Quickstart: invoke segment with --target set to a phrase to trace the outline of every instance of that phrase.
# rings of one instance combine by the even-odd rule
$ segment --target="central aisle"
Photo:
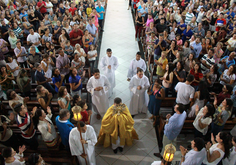
[[[100,55],[100,59],[106,55],[106,49],[111,48],[113,53],[111,54],[118,58],[119,66],[116,72],[116,86],[113,91],[113,96],[109,100],[109,104],[112,105],[115,97],[120,97],[125,104],[129,107],[130,99],[130,93],[128,88],[129,84],[127,81],[127,74],[128,70],[131,60],[135,58],[137,51],[139,51],[138,43],[135,40],[135,28],[133,22],[132,16],[130,10],[127,10],[128,5],[128,1],[124,0],[108,0],[105,21],[104,30],[101,47]],[[149,121],[150,114],[141,114],[134,117],[135,124],[134,126],[139,136],[139,140],[135,141],[132,146],[125,146],[123,153],[118,152],[117,154],[114,154],[111,148],[104,148],[100,145],[95,147],[97,165],[132,165],[136,164],[143,165],[149,165],[155,160],[159,160],[152,153],[159,151],[157,143],[155,131],[152,125],[151,119]],[[101,125],[101,120],[96,119],[95,115],[92,115],[91,124],[94,128],[98,136]],[[100,65],[98,68],[100,69]]]

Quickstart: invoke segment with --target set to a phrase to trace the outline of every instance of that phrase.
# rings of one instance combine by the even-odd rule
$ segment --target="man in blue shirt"
[[[177,103],[174,108],[175,113],[174,114],[172,117],[171,114],[168,114],[166,117],[167,122],[164,128],[164,132],[163,139],[162,144],[163,142],[163,148],[161,154],[159,153],[154,153],[155,156],[160,157],[164,154],[164,147],[168,144],[172,143],[175,147],[176,145],[176,141],[177,137],[181,131],[185,120],[186,118],[186,112],[184,110],[184,105],[180,103]]]
[[[199,56],[202,49],[202,46],[200,40],[200,36],[197,36],[196,39],[190,47],[191,51],[191,53],[195,54],[194,55],[194,58],[197,59],[198,59]]]
[[[62,142],[62,144],[67,148],[65,149],[69,150],[69,136],[70,132],[74,126],[68,119],[70,118],[70,114],[69,110],[65,109],[61,109],[58,116],[57,116],[55,120],[58,130],[59,131]]]
[[[100,17],[98,19],[99,22],[97,23],[99,23],[100,31],[104,32],[102,31],[104,31],[103,28],[103,24],[104,14],[105,12],[104,7],[102,7],[100,2],[98,2],[98,7],[96,7],[96,11],[99,13]]]
[[[92,19],[89,19],[88,22],[89,23],[86,27],[86,28],[94,39],[93,42],[94,46],[96,42],[96,35],[97,29],[95,25],[93,24]]]
[[[24,17],[26,17],[27,21],[28,19],[28,13],[23,9],[21,9],[21,12],[19,16],[20,16],[20,20],[21,19]]]
[[[64,81],[65,75],[61,74],[60,75],[60,70],[58,68],[54,68],[52,71],[53,76],[52,80],[54,85],[55,85],[55,90],[58,94],[58,90],[61,86],[65,86]]]
[[[141,10],[138,12],[142,13],[142,17],[145,17],[145,14],[148,13],[148,9],[146,8],[146,4],[143,4]]]
[[[35,66],[36,70],[35,75],[35,79],[38,85],[43,85],[50,93],[55,94],[56,92],[49,83],[50,82],[53,80],[50,78],[45,77],[45,74],[40,63],[36,63]]]

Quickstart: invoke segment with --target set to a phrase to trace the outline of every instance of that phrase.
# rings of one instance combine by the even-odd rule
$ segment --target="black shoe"
[[[118,147],[119,151],[122,152],[123,152],[123,148],[122,147]]]
[[[116,150],[113,150],[114,153],[117,154],[118,148],[114,149]]]
[[[104,30],[102,29],[99,31],[104,32]]]

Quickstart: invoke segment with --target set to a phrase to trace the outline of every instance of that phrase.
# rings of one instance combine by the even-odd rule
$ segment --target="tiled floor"
[[[129,107],[130,99],[130,94],[128,88],[129,83],[126,81],[128,69],[131,61],[139,50],[138,44],[134,37],[135,31],[133,22],[130,10],[127,10],[128,5],[128,1],[124,0],[108,0],[108,4],[106,14],[103,37],[102,42],[101,49],[100,58],[106,55],[106,49],[111,48],[114,56],[118,57],[119,66],[115,73],[116,75],[116,87],[114,88],[113,95],[108,102],[112,105],[114,97],[120,97],[125,104]],[[97,165],[136,165],[134,164],[143,165],[150,165],[154,160],[158,160],[153,156],[153,152],[158,151],[158,146],[156,138],[155,131],[150,120],[149,121],[150,114],[141,114],[134,117],[135,122],[134,126],[139,136],[139,140],[135,141],[132,147],[125,146],[123,153],[114,154],[111,148],[103,148],[103,146],[97,146],[95,147]],[[94,114],[91,120],[91,124],[94,128],[98,135],[100,128],[101,124],[101,120],[97,120]]]

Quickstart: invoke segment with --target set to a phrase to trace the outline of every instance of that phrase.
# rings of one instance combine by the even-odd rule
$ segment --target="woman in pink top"
[[[99,26],[98,21],[98,17],[100,17],[100,16],[97,12],[95,8],[92,10],[92,14],[91,12],[90,17],[94,16],[95,18],[93,20],[94,25],[97,27],[97,30]]]
[[[224,52],[222,49],[223,45],[223,43],[222,42],[218,42],[216,47],[214,48],[215,52],[213,57],[215,60],[215,64],[219,64],[220,59]]]
[[[148,18],[146,24],[145,23],[146,29],[149,27],[150,27],[150,23],[155,21],[153,20],[152,15],[153,14],[148,14]]]
[[[179,51],[180,49],[183,44],[183,42],[179,33],[178,35],[177,33],[176,37],[176,41],[178,49]]]

